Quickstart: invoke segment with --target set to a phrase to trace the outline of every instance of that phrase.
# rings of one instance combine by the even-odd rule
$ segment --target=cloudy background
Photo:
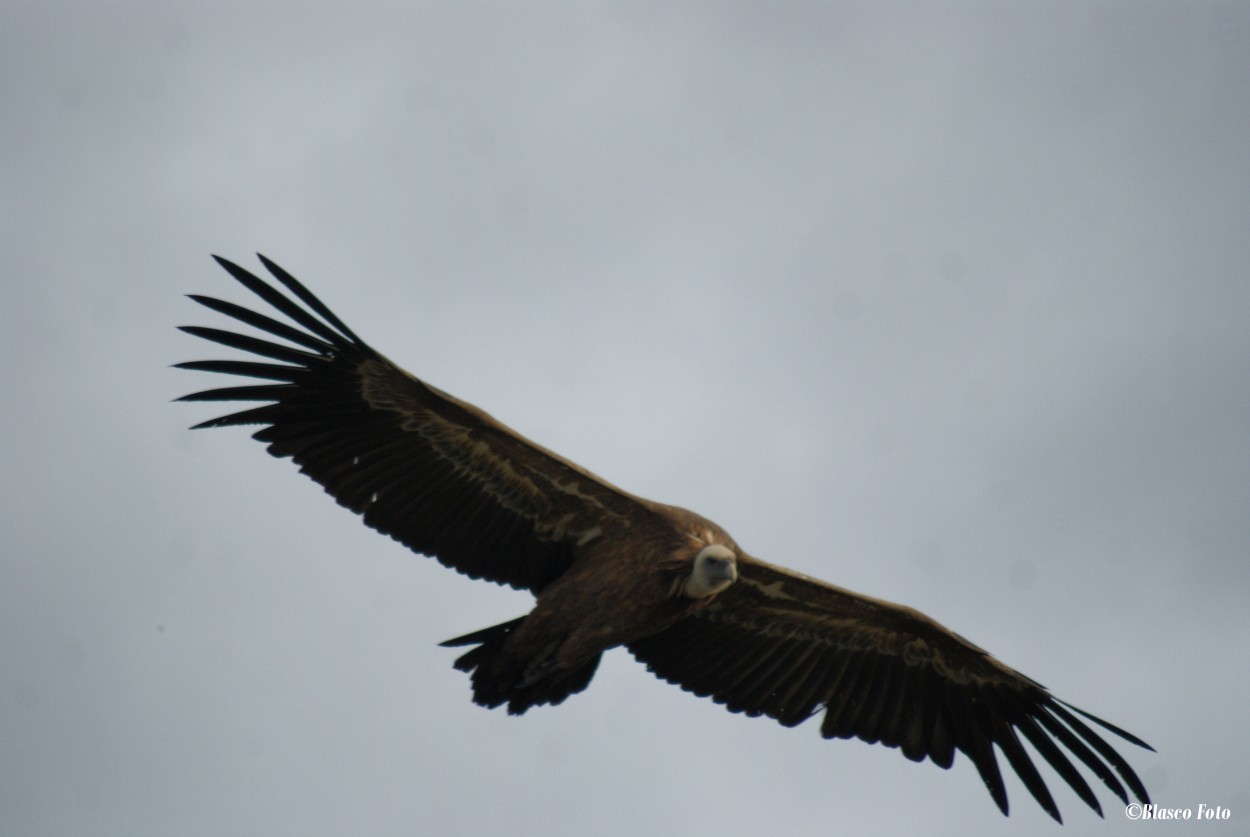
[[[218,381],[168,365],[223,353],[173,329],[223,321],[182,297],[191,291],[256,304],[207,258],[213,251],[251,266],[257,249],[285,264],[388,356],[627,489],[709,515],[759,557],[926,611],[1075,703],[1146,738],[1159,754],[1122,748],[1162,805],[1231,807],[1232,819],[1200,833],[1244,833],[1250,573],[1250,10],[1237,3],[299,4],[8,2],[0,13],[0,518],[0,832],[17,835],[652,834],[1059,834],[1012,776],[1012,818],[1002,819],[966,758],[946,772],[882,749],[734,716],[655,680],[623,652],[610,654],[588,692],[519,719],[471,705],[467,680],[436,642],[524,613],[529,596],[465,579],[374,534],[239,430],[189,433],[187,426],[221,411],[170,400]],[[1104,823],[1048,772],[1070,834],[1142,833],[1104,791]]]

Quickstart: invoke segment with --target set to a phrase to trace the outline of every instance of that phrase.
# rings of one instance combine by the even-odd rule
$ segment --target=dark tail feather
[[[509,714],[520,715],[533,706],[560,703],[570,695],[584,690],[592,679],[600,659],[598,655],[581,667],[568,671],[555,670],[548,672],[542,669],[551,663],[544,657],[554,655],[554,649],[533,660],[517,660],[503,654],[503,646],[511,632],[523,621],[522,617],[514,620],[439,643],[443,647],[477,646],[456,660],[454,667],[470,674],[476,704],[490,708],[507,704]]]
[[[459,647],[467,645],[479,645],[493,641],[502,642],[526,617],[520,617],[513,620],[468,634],[441,642],[439,647]],[[464,671],[468,670],[460,666],[457,660],[456,669]]]

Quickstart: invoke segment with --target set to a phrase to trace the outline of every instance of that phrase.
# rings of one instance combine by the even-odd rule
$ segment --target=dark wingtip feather
[[[1101,805],[1093,791],[1080,773],[1063,752],[1046,733],[1044,729],[1032,717],[1024,716],[1019,722],[1017,728],[1028,740],[1034,748],[1087,805],[1101,817],[1104,817]]]
[[[324,322],[302,308],[291,299],[249,271],[221,257],[213,256],[215,260],[238,282],[296,323],[333,345],[342,344],[345,335],[350,342],[362,343],[348,331],[336,332],[327,322],[338,326],[337,318]],[[325,306],[318,301],[313,305],[308,298],[316,299],[287,273],[294,285],[282,281],[315,311],[321,313]]]
[[[325,355],[333,345],[313,335],[236,304],[211,297],[189,293],[188,297],[197,303],[217,312],[312,350],[317,353]]]
[[[342,320],[329,309],[326,305],[291,274],[261,253],[256,253],[257,257],[273,276],[327,322],[354,343],[363,343]]]
[[[999,749],[1006,757],[1011,767],[1040,806],[1057,822],[1062,823],[1060,812],[1044,780],[1019,740],[1014,728],[1005,721],[999,721],[996,725],[993,739]]]
[[[1060,718],[1110,765],[1128,785],[1136,797],[1143,802],[1149,802],[1149,797],[1143,784],[1127,761],[1106,742],[1071,712],[1068,708],[1104,726],[1112,731],[1119,732],[1116,728],[1074,707],[1055,701],[1051,708],[1055,715]],[[1128,803],[1127,795],[1121,794],[1121,801]]]
[[[221,345],[266,357],[298,365],[305,365],[310,361],[321,359],[320,355],[249,336],[216,328],[197,326],[177,326],[180,331]]]
[[[281,364],[272,364],[249,361],[225,360],[201,360],[183,362],[172,365],[176,368],[194,371],[202,371],[242,376],[287,382],[293,382],[308,371],[304,367]]]
[[[1113,733],[1127,741],[1152,752],[1157,752],[1154,748],[1143,740],[1121,728],[1070,704],[1056,699],[1056,702],[1077,713],[1096,724]]]
[[[211,254],[211,257],[216,261],[218,265],[232,274],[236,274],[236,272],[244,272],[244,269],[233,262],[225,258],[215,254]]]
[[[476,645],[481,644],[493,638],[497,638],[501,635],[505,637],[523,621],[525,617],[520,617],[508,622],[486,628],[438,643],[440,647],[461,647],[467,645]]]

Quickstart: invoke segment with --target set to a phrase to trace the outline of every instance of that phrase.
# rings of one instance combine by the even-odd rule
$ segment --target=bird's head
[[[703,547],[694,557],[689,574],[682,585],[682,594],[689,598],[700,599],[711,596],[722,591],[737,579],[736,555],[733,550],[723,544],[712,544]]]

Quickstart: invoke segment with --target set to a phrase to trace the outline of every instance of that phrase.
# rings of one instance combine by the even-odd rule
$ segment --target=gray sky
[[[223,322],[182,297],[190,291],[255,303],[207,258],[213,251],[252,266],[257,249],[287,266],[375,346],[409,369],[629,490],[710,516],[758,557],[925,611],[1079,706],[1145,737],[1159,754],[1123,749],[1161,805],[1225,805],[1233,817],[1200,833],[1244,833],[1250,518],[1250,8],[1235,3],[271,4],[17,2],[0,11],[0,382],[7,397],[0,415],[0,830],[19,835],[646,834],[1038,834],[1051,826],[1014,776],[1005,821],[964,757],[948,772],[883,749],[740,717],[660,683],[620,650],[609,655],[588,692],[517,719],[471,705],[468,681],[437,642],[524,613],[530,597],[460,577],[372,532],[240,431],[188,432],[187,426],[221,411],[169,400],[217,381],[168,364],[221,354],[173,328]],[[1105,792],[1105,823],[1047,772],[1070,834],[1142,833]]]

